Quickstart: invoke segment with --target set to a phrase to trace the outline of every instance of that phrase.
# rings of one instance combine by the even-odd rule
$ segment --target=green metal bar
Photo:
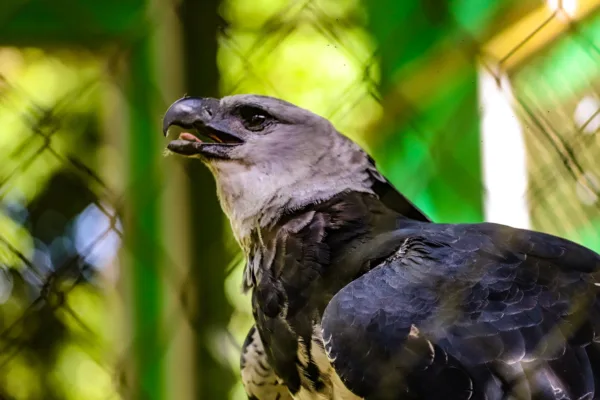
[[[164,348],[161,336],[161,319],[163,300],[161,272],[162,246],[161,229],[161,204],[159,195],[161,184],[160,163],[163,144],[152,102],[153,96],[153,76],[151,66],[150,43],[145,40],[136,44],[131,50],[130,59],[129,85],[127,92],[130,109],[130,127],[128,147],[129,165],[128,177],[129,205],[130,214],[127,240],[131,263],[130,268],[133,303],[133,347],[135,386],[132,391],[131,399],[156,400],[164,399]]]

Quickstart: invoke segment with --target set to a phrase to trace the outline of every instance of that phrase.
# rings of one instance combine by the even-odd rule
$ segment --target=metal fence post
[[[161,276],[162,258],[162,238],[160,190],[161,186],[160,157],[163,144],[155,122],[158,120],[153,105],[152,87],[154,82],[151,65],[150,43],[144,38],[133,47],[130,54],[127,95],[129,106],[128,165],[129,210],[127,233],[127,248],[130,253],[130,280],[133,304],[133,349],[135,379],[131,398],[142,400],[159,400],[164,398],[164,354],[161,321],[163,301],[163,293]]]

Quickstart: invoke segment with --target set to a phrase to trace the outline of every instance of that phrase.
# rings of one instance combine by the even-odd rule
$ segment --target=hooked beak
[[[198,155],[207,158],[226,158],[229,149],[243,143],[243,139],[233,132],[223,128],[224,124],[214,123],[219,107],[219,100],[214,98],[203,98],[185,97],[178,100],[171,105],[163,118],[163,134],[167,138],[174,127],[184,128],[184,132],[180,133],[178,140],[172,140],[166,147],[175,153],[186,156],[193,156]]]

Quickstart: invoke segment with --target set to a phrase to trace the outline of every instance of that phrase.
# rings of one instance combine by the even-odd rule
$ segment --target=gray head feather
[[[206,163],[216,178],[219,198],[223,209],[229,218],[236,238],[242,244],[252,230],[272,224],[284,213],[312,203],[323,201],[345,191],[371,192],[371,182],[373,167],[366,153],[356,144],[338,132],[328,120],[305,109],[275,98],[253,95],[236,95],[221,99],[216,106],[211,103],[210,120],[203,119],[202,123],[215,132],[225,132],[241,142],[226,148],[226,157],[221,149],[218,157],[209,157],[200,152],[197,156]],[[248,122],[243,110],[248,109],[263,113],[266,118],[258,128]]]

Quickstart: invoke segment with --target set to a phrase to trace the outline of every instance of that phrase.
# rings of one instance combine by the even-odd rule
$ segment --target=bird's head
[[[276,98],[254,95],[237,95],[220,99],[185,97],[171,105],[163,119],[163,132],[167,137],[175,125],[185,130],[177,139],[170,142],[167,147],[171,152],[190,157],[198,158],[207,165],[216,179],[220,202],[231,223],[238,241],[248,235],[252,229],[270,224],[287,211],[325,200],[345,191],[371,192],[369,171],[373,166],[368,156],[360,147],[337,131],[329,121],[307,110]]]

